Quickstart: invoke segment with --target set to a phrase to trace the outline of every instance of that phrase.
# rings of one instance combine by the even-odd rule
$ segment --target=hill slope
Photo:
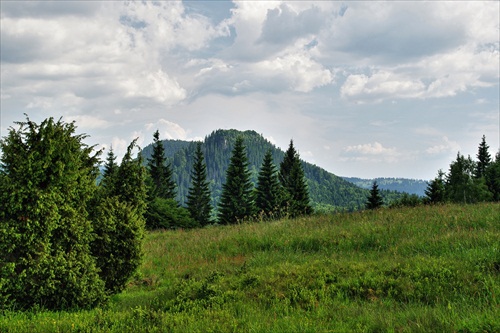
[[[207,166],[207,172],[212,194],[212,205],[216,207],[220,196],[230,158],[235,141],[238,136],[243,136],[253,181],[255,183],[265,154],[268,149],[272,151],[274,162],[278,168],[285,153],[255,131],[217,130],[206,137],[202,144]],[[317,208],[356,210],[364,206],[368,191],[357,186],[319,167],[303,161],[303,167],[309,188],[311,200]],[[185,202],[189,187],[195,148],[197,143],[174,140],[165,140],[163,143],[168,161],[172,164],[175,181],[177,185],[178,200],[181,204]],[[146,159],[151,155],[152,149],[150,145],[143,149],[143,154]],[[383,195],[394,195],[386,191]]]
[[[343,179],[352,183],[362,188],[369,189],[371,188],[374,181],[376,181],[379,187],[379,189],[392,191],[405,192],[409,194],[415,194],[420,196],[424,196],[428,183],[427,181],[416,179],[394,178],[386,178],[364,179],[353,177],[342,177]]]
[[[500,230],[498,219],[499,204],[446,205],[312,216],[298,219],[184,230],[146,233],[145,257],[139,273],[124,292],[113,297],[106,308],[73,312],[22,312],[6,311],[0,313],[0,332],[7,332],[240,332],[500,332],[500,253],[498,249]]]

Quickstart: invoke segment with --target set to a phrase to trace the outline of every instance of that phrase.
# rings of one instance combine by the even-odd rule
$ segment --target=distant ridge
[[[206,159],[208,178],[212,195],[212,205],[216,208],[220,196],[230,158],[235,141],[238,136],[243,137],[248,157],[252,179],[255,183],[266,151],[270,149],[277,167],[279,170],[279,164],[284,156],[284,152],[255,131],[240,131],[232,129],[226,130],[219,129],[214,131],[203,140],[202,147]],[[369,191],[362,188],[315,165],[302,161],[302,163],[309,188],[311,201],[316,209],[333,211],[346,210],[356,210],[363,208]],[[164,140],[163,144],[168,162],[172,165],[175,181],[177,185],[178,200],[181,204],[185,203],[189,186],[196,143],[178,140]],[[148,145],[142,151],[144,158],[151,157],[152,145]],[[382,195],[388,197],[394,197],[394,193],[383,191]]]
[[[399,178],[383,178],[365,179],[353,177],[342,177],[343,179],[356,185],[362,188],[369,189],[372,185],[374,181],[376,181],[380,189],[392,191],[404,192],[410,194],[415,194],[419,196],[424,196],[426,188],[427,188],[428,182],[424,180],[415,179]]]

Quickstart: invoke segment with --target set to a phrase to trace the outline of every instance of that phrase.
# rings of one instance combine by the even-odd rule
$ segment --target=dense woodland
[[[270,149],[274,164],[278,165],[283,160],[285,153],[267,140],[261,135],[254,131],[218,130],[209,134],[201,144],[207,167],[207,177],[209,181],[211,194],[211,204],[216,209],[221,193],[230,159],[231,153],[237,138],[242,137],[246,148],[249,165],[251,183],[257,184],[258,174],[267,151]],[[368,187],[362,188],[315,165],[301,161],[308,187],[312,205],[318,211],[351,211],[363,209],[368,195]],[[185,205],[197,143],[177,140],[164,140],[162,142],[165,152],[166,162],[171,166],[176,186],[176,199],[181,205]],[[385,189],[381,186],[381,194],[386,202],[391,202],[400,198],[402,194]],[[152,144],[145,147],[142,153],[145,160],[151,156],[153,149]]]
[[[152,145],[142,151],[133,140],[119,164],[111,148],[108,152],[100,172],[101,153],[83,143],[86,135],[76,134],[76,124],[48,119],[38,124],[27,118],[25,122],[18,122],[1,141],[0,196],[0,308],[28,309],[33,308],[64,309],[93,307],[104,303],[113,295],[122,291],[142,261],[142,240],[145,229],[197,228],[212,224],[237,224],[247,221],[266,221],[284,218],[292,219],[313,213],[314,209],[357,210],[362,208],[375,209],[385,206],[410,206],[448,202],[469,203],[500,200],[500,152],[492,160],[484,135],[479,146],[476,160],[458,153],[447,174],[441,171],[427,186],[425,199],[416,195],[380,190],[375,181],[369,191],[358,187],[315,166],[302,161],[292,141],[284,153],[254,131],[219,130],[212,133],[203,142],[161,141],[157,130],[154,134]]]

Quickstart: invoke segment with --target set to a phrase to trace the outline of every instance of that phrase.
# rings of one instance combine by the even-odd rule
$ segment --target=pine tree
[[[372,186],[371,191],[370,189],[370,194],[367,199],[367,201],[365,205],[367,209],[377,209],[383,206],[383,200],[378,188],[377,182],[375,181]]]
[[[153,152],[151,157],[148,161],[148,168],[151,181],[152,181],[150,198],[158,197],[166,199],[175,199],[176,195],[175,190],[176,187],[173,178],[172,166],[170,164],[166,165],[166,158],[165,158],[163,145],[159,138],[159,132],[158,130],[154,133]]]
[[[48,118],[38,125],[27,118],[27,122],[18,122],[19,129],[10,129],[8,135],[0,143],[1,150],[0,231],[0,309],[11,306],[17,309],[26,309],[38,307],[54,310],[96,306],[105,300],[104,285],[98,274],[94,258],[91,254],[90,243],[93,237],[92,228],[88,212],[92,196],[97,187],[95,182],[98,174],[98,153],[82,142],[87,135],[75,135],[75,123],[66,123]]]
[[[281,190],[276,167],[273,162],[272,152],[268,149],[264,158],[258,177],[257,185],[255,190],[256,196],[256,207],[259,213],[263,214],[265,218],[269,218],[273,216],[278,217],[280,205]]]
[[[291,140],[289,147],[286,152],[283,160],[280,165],[279,180],[285,191],[285,198],[282,203],[285,207],[283,207],[291,217],[296,217],[302,215],[310,215],[313,211],[309,198],[308,188],[306,183],[304,173],[298,152],[295,149],[293,145],[293,140]]]
[[[444,175],[443,171],[439,170],[436,178],[430,181],[425,191],[426,198],[427,202],[433,204],[443,202],[445,199],[445,191],[444,178],[443,180]]]
[[[210,217],[212,208],[210,203],[211,199],[211,193],[209,188],[209,184],[207,180],[207,172],[201,143],[198,143],[196,149],[191,180],[191,186],[189,189],[187,197],[187,207],[193,220],[195,220],[199,226],[205,226],[211,223]]]
[[[486,135],[483,135],[482,140],[478,148],[477,158],[478,160],[476,164],[475,173],[475,177],[478,178],[485,177],[487,168],[492,161],[491,160],[491,156],[488,151],[489,147],[486,143],[485,136]]]
[[[233,224],[250,217],[254,212],[254,204],[252,196],[252,184],[250,180],[250,173],[248,167],[248,161],[242,137],[238,137],[234,146],[226,174],[226,181],[222,187],[222,192],[219,207],[218,219],[221,224]]]

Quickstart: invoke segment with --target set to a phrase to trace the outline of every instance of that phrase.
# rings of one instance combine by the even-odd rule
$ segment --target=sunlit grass
[[[106,308],[75,312],[4,312],[0,317],[0,332],[311,332],[444,332],[500,332],[500,204],[483,204],[465,206],[451,205],[369,211],[347,214],[321,215],[291,220],[287,219],[271,222],[255,222],[193,230],[161,231],[148,233],[144,245],[145,258],[139,273],[123,294],[114,296]]]

